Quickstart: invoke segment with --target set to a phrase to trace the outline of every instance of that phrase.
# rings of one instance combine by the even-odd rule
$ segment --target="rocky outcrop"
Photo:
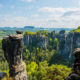
[[[44,49],[48,48],[47,47],[48,39],[42,36],[43,35],[38,35],[37,34],[33,35],[24,35],[24,46],[25,44],[28,48],[29,45],[37,46],[36,45],[43,48]]]
[[[73,33],[69,33],[66,37],[65,41],[64,52],[65,53],[63,53],[65,58],[69,60],[70,58],[71,60],[71,58],[73,54],[72,55],[73,49],[73,44],[74,46],[73,41],[73,36],[74,34]]]
[[[73,71],[68,77],[66,80],[80,80],[80,48],[78,48],[74,51],[75,59],[74,64],[72,70],[73,68]]]
[[[65,30],[61,30],[59,33],[58,37],[59,41],[59,53],[63,55],[64,57],[65,47],[65,40],[66,42],[65,38],[66,40]]]
[[[80,48],[80,33],[78,32],[72,32],[74,33],[69,33],[66,38],[65,45],[65,49],[64,53],[66,56],[66,58],[71,59],[73,56],[72,52],[77,48]]]
[[[59,40],[59,53],[63,55],[65,58],[66,59],[68,60],[72,59],[73,55],[72,53],[75,49],[76,48],[80,48],[80,33],[78,32],[70,32],[67,34],[66,35],[64,30],[63,30],[61,31],[60,31],[58,36],[57,37]]]
[[[2,46],[4,51],[4,55],[6,59],[9,64],[9,73],[11,78],[13,78],[13,80],[27,80],[26,66],[22,59],[22,53],[24,44],[23,43],[23,39],[22,32],[18,31],[17,30],[17,35],[10,35],[3,38],[2,42]]]
[[[72,52],[73,52],[75,48],[80,48],[80,33],[78,32],[72,32],[66,33],[65,30],[62,30],[58,33],[54,32],[56,31],[49,32],[49,35],[48,33],[47,38],[42,35],[36,35],[38,34],[30,35],[24,35],[24,44],[28,47],[30,45],[35,46],[33,47],[38,46],[44,48],[42,49],[47,49],[48,48],[47,44],[51,45],[51,47],[52,45],[54,50],[54,39],[57,38],[58,38],[59,42],[59,50],[58,48],[59,52],[57,53],[60,53],[64,58],[68,60],[72,59],[73,55]],[[52,41],[52,43],[49,42],[51,37]]]

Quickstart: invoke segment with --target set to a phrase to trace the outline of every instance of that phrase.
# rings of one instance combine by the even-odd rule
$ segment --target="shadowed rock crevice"
[[[27,80],[26,66],[22,59],[22,53],[24,44],[23,43],[23,36],[21,31],[17,31],[17,35],[12,35],[4,37],[2,42],[2,46],[4,51],[4,55],[9,65],[9,71],[10,77],[11,77],[15,80]]]

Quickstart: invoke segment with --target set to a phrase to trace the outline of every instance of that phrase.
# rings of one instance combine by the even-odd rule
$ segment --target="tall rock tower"
[[[9,73],[10,77],[14,80],[27,80],[26,66],[22,59],[22,53],[24,44],[23,43],[23,36],[21,31],[16,31],[17,35],[10,35],[3,38],[2,42],[2,46],[4,51],[4,55],[9,65]]]

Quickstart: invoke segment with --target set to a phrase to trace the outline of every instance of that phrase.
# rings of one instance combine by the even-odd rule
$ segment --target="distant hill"
[[[42,30],[46,30],[50,32],[55,30],[56,31],[65,30],[66,31],[70,31],[75,29],[73,28],[47,28],[39,27],[29,26],[25,26],[22,28],[16,27],[10,28],[12,27],[0,27],[0,30],[14,30],[12,31],[20,30],[24,32],[25,31],[29,31],[36,32],[37,30],[42,31]]]
[[[26,26],[23,28],[32,28],[32,29],[36,27],[32,26]]]

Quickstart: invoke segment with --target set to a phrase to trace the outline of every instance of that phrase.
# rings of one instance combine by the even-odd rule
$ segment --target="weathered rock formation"
[[[59,52],[63,57],[69,61],[70,60],[73,58],[73,54],[72,53],[75,49],[76,48],[80,48],[80,33],[78,32],[72,32],[66,33],[65,30],[61,30],[58,35],[55,31],[50,32],[47,36],[47,38],[43,37],[43,35],[36,35],[38,34],[30,35],[24,35],[24,43],[28,48],[29,45],[42,47],[44,49],[48,48],[47,44],[51,45],[52,47],[52,44],[54,48],[54,39],[57,38],[58,38],[59,42]],[[49,39],[51,38],[53,42],[49,44]]]
[[[66,37],[65,34],[65,30],[61,30],[59,33],[58,40],[59,38],[59,44],[60,42],[59,47],[59,53],[63,55],[64,57],[65,45],[65,41]]]
[[[37,46],[35,45],[42,47],[44,49],[48,48],[47,47],[48,40],[46,39],[48,38],[46,38],[41,35],[33,34],[35,35],[24,35],[24,46],[25,44],[28,48],[29,45]]]
[[[23,39],[22,32],[18,31],[17,30],[17,35],[10,35],[3,38],[2,45],[4,51],[4,55],[6,59],[9,64],[9,73],[11,78],[13,78],[13,80],[27,80],[26,66],[22,59],[22,53],[24,44],[23,43]]]
[[[66,38],[65,45],[65,49],[64,53],[66,56],[66,58],[71,59],[73,56],[72,52],[77,48],[80,48],[80,33],[78,32],[72,32],[74,33],[69,33]]]
[[[76,48],[80,48],[80,33],[78,32],[71,32],[66,35],[65,32],[66,31],[60,31],[59,36],[58,34],[59,44],[59,53],[61,54],[68,60],[72,59],[73,55],[73,53],[72,53]]]
[[[73,67],[73,71],[68,77],[66,80],[80,80],[80,48],[78,48],[74,51],[75,59]]]

